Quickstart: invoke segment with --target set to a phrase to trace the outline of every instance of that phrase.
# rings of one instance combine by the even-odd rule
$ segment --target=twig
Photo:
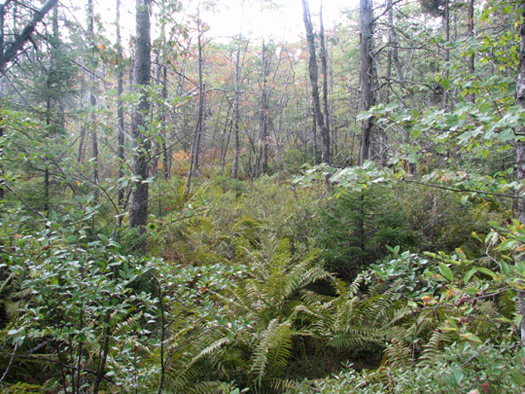
[[[15,344],[15,346],[12,354],[11,357],[10,361],[4,373],[0,379],[0,383],[4,380],[7,375],[8,371],[9,371],[15,357],[18,345],[19,344]]]
[[[408,183],[413,183],[428,187],[441,189],[454,192],[467,193],[477,193],[487,195],[491,195],[496,196],[513,199],[519,199],[522,197],[518,196],[500,193],[477,190],[467,188],[465,189],[458,189],[435,184],[432,184],[411,180],[406,179],[402,181]]]

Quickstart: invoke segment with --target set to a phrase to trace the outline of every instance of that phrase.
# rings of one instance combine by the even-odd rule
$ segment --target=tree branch
[[[58,2],[58,0],[49,0],[39,11],[35,12],[33,17],[23,29],[20,35],[16,36],[15,40],[8,45],[4,53],[0,54],[0,71],[4,74],[5,66],[14,59],[15,59],[26,43],[30,38],[38,23],[42,21],[45,16]]]

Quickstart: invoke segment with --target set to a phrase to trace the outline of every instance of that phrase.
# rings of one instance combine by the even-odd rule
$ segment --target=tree
[[[20,33],[15,35],[13,40],[6,45],[5,19],[7,7],[14,1],[11,0],[5,0],[4,4],[0,4],[0,73],[5,75],[7,65],[12,62],[18,57],[19,53],[30,39],[38,23],[42,21],[48,12],[49,12],[58,4],[58,0],[49,0],[39,11],[35,11],[33,17],[25,26]],[[0,184],[0,199],[3,199],[4,195],[4,187]],[[0,137],[4,135],[4,130],[0,127]],[[0,168],[0,176],[3,174]],[[0,178],[0,183],[4,181]]]
[[[122,97],[124,91],[123,50],[121,40],[121,25],[120,10],[121,2],[120,0],[116,0],[116,30],[118,67],[117,84],[117,116],[118,120],[117,141],[118,173],[118,181],[122,180],[124,176],[125,156],[125,144],[124,121],[124,107]],[[118,195],[118,206],[123,208],[125,191],[119,182]]]
[[[362,110],[367,112],[375,103],[374,85],[376,80],[373,54],[373,9],[372,0],[360,0],[360,58],[361,66],[360,70],[361,86]],[[362,123],[361,151],[360,160],[360,165],[370,158],[370,152],[372,145],[372,141],[375,122],[374,117],[367,117]]]
[[[234,158],[232,170],[232,178],[237,179],[239,175],[239,165],[241,148],[240,143],[240,104],[241,74],[244,62],[244,58],[249,41],[243,42],[240,35],[236,43],[237,47],[235,59],[234,91],[233,110],[233,118],[232,120],[234,132]]]
[[[202,22],[200,18],[200,8],[197,22],[198,28],[198,42],[197,46],[198,54],[198,89],[199,95],[197,113],[197,120],[191,148],[190,163],[187,179],[186,196],[188,197],[190,193],[192,176],[199,171],[199,159],[201,155],[202,142],[205,126],[206,86],[204,82],[203,67],[204,69],[204,56],[203,51],[205,43],[202,42],[202,38],[205,31],[202,30]]]
[[[15,36],[14,40],[5,46],[5,32],[3,31],[5,18],[5,12],[6,8],[13,0],[6,0],[0,7],[0,27],[2,30],[0,33],[0,72],[5,73],[7,64],[16,59],[20,51],[22,51],[25,45],[30,39],[38,23],[42,21],[48,12],[54,8],[58,2],[58,0],[48,0],[40,10],[34,12],[32,19],[28,22],[19,34]]]
[[[328,128],[321,109],[320,98],[318,84],[318,69],[315,45],[315,38],[307,0],[302,0],[303,10],[303,19],[306,31],[309,55],[309,75],[311,86],[312,101],[314,116],[314,121],[320,130],[321,141],[322,143],[322,163],[331,164],[330,137]]]
[[[93,182],[96,187],[99,183],[99,154],[97,130],[97,118],[95,109],[97,104],[97,100],[95,94],[98,84],[97,85],[96,66],[95,51],[94,10],[93,0],[88,0],[87,6],[88,10],[88,36],[91,43],[91,58],[92,66],[89,75],[89,96],[91,116],[90,122],[91,126],[90,137],[91,135],[91,162],[93,173]],[[98,200],[98,190],[95,189],[95,200]]]
[[[150,26],[150,10],[151,0],[136,0],[136,43],[134,69],[134,86],[139,98],[138,104],[133,109],[131,131],[133,141],[132,172],[134,179],[134,185],[131,196],[129,214],[130,228],[138,228],[140,238],[137,244],[138,250],[145,252],[147,246],[145,232],[148,219],[148,198],[149,194],[148,181],[148,156],[150,148],[150,142],[147,134],[149,103],[147,92],[151,77],[151,49]]]

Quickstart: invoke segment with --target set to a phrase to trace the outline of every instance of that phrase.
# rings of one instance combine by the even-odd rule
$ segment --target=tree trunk
[[[268,168],[268,123],[269,101],[268,81],[269,65],[270,60],[265,42],[263,41],[262,45],[261,62],[261,74],[262,84],[261,89],[259,130],[258,141],[258,150],[254,167],[253,178],[266,173]]]
[[[443,19],[445,35],[445,63],[448,63],[450,60],[450,51],[449,47],[450,35],[450,9],[449,0],[444,0],[444,15]],[[445,88],[443,96],[443,106],[445,110],[447,109],[449,100],[449,94],[448,89]],[[448,80],[450,76],[449,66],[446,66],[445,77]]]
[[[330,110],[328,100],[328,68],[327,53],[325,39],[323,18],[322,9],[322,5],[321,3],[320,16],[320,54],[321,64],[323,76],[323,98],[324,118],[324,122],[326,130],[327,145],[328,145],[327,149],[330,153],[330,159],[331,157],[331,144],[330,119]]]
[[[140,238],[136,245],[138,250],[145,252],[147,244],[145,237],[145,233],[148,217],[148,200],[149,190],[147,181],[148,175],[148,155],[150,147],[150,143],[146,134],[147,126],[147,121],[146,117],[149,110],[149,100],[144,89],[149,85],[151,77],[151,50],[150,27],[150,8],[151,0],[136,0],[136,45],[134,69],[134,89],[140,94],[140,101],[133,109],[131,131],[133,139],[134,150],[132,158],[132,172],[135,179],[130,201],[129,220],[130,228],[138,228]]]
[[[320,99],[318,84],[318,70],[313,29],[307,0],[302,0],[303,10],[303,19],[306,31],[309,53],[309,75],[312,92],[312,99],[314,118],[319,128],[322,146],[322,162],[327,164],[331,163],[329,130],[327,129],[323,114],[321,110]]]
[[[467,34],[468,34],[469,41],[472,41],[474,37],[474,0],[469,0],[468,7],[468,24],[467,28],[468,30]],[[472,53],[468,60],[468,68],[471,79],[475,71],[475,55],[476,54]],[[473,103],[475,102],[475,93],[470,93],[466,95],[466,101]]]
[[[5,14],[7,5],[11,2],[8,0],[5,3],[0,5],[0,56],[3,56],[5,44],[5,31],[4,33],[5,25]],[[5,195],[5,190],[3,186],[4,179],[3,176],[4,173],[2,168],[0,168],[0,200],[4,199]],[[4,129],[2,126],[0,129],[0,138],[4,136]],[[0,99],[3,99],[3,88],[0,93]],[[0,115],[0,121],[3,119]],[[3,85],[3,78],[2,83]]]
[[[239,166],[240,154],[240,137],[239,133],[240,113],[239,107],[240,95],[241,67],[241,47],[240,36],[236,55],[235,76],[235,91],[233,109],[233,118],[234,140],[234,158],[232,172],[232,179],[238,179]],[[246,43],[244,51],[246,50]]]
[[[117,116],[118,120],[117,141],[118,174],[119,183],[118,192],[118,206],[123,207],[124,203],[125,189],[119,184],[124,177],[125,153],[124,115],[123,100],[122,100],[124,80],[123,63],[123,50],[121,41],[120,16],[120,6],[121,0],[116,0],[116,26],[117,48],[118,53],[117,55],[119,63],[118,67],[117,84]]]
[[[201,143],[204,125],[205,107],[205,86],[203,78],[203,50],[202,37],[203,33],[201,29],[201,21],[199,15],[198,26],[198,67],[199,89],[199,95],[197,121],[191,150],[190,163],[187,179],[186,197],[189,197],[191,186],[191,182],[192,178],[198,171]]]
[[[97,102],[95,95],[95,91],[97,90],[97,85],[95,71],[95,50],[94,17],[94,11],[93,0],[88,0],[88,33],[92,48],[91,53],[92,58],[91,61],[93,65],[89,73],[89,78],[90,84],[89,88],[90,108],[91,113],[90,116],[91,130],[90,134],[91,138],[91,162],[93,174],[93,183],[97,186],[99,181],[98,150],[98,142],[96,120],[96,112],[95,110]],[[95,187],[94,197],[96,203],[98,200],[98,191]]]
[[[361,67],[360,72],[361,82],[362,110],[367,111],[375,104],[374,85],[374,78],[375,74],[372,54],[373,50],[373,11],[372,0],[360,0],[360,55]],[[369,159],[375,121],[373,116],[363,120],[362,129],[360,164],[362,164]]]

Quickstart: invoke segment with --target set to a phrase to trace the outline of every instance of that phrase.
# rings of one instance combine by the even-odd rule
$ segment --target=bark
[[[129,218],[130,227],[139,229],[139,240],[136,248],[142,252],[146,251],[145,229],[148,218],[148,202],[149,190],[147,181],[148,175],[148,155],[150,148],[150,143],[146,134],[147,126],[146,116],[149,111],[149,100],[144,88],[149,85],[151,77],[151,49],[150,26],[150,10],[151,0],[136,0],[136,46],[134,68],[134,88],[140,95],[140,101],[133,109],[131,131],[133,139],[134,152],[132,158],[132,172],[135,179],[130,201]]]
[[[199,95],[197,121],[192,146],[191,150],[190,163],[187,180],[186,197],[190,195],[192,177],[197,173],[199,165],[199,160],[202,136],[204,127],[205,99],[205,87],[203,77],[203,50],[202,37],[203,33],[201,29],[201,21],[199,15],[198,26],[198,67],[199,89]]]
[[[467,33],[470,41],[474,38],[474,0],[469,0],[468,7],[468,23],[467,27],[468,31]],[[475,71],[475,55],[476,54],[472,53],[468,60],[468,68],[470,76],[472,78]],[[470,93],[466,95],[466,101],[473,103],[475,102],[475,93]]]
[[[406,107],[405,99],[404,95],[406,87],[406,83],[403,72],[403,68],[399,58],[399,44],[394,19],[393,0],[387,0],[388,15],[389,27],[389,40],[391,60],[396,72],[396,76],[398,80],[399,85],[402,91],[400,98],[403,107]]]
[[[322,162],[327,164],[331,163],[329,131],[326,126],[323,114],[321,110],[320,97],[318,85],[318,72],[317,59],[315,47],[315,39],[307,0],[302,0],[303,10],[303,19],[306,31],[309,54],[309,80],[310,78],[312,100],[314,116],[314,120],[319,128],[322,147]]]
[[[320,16],[320,54],[321,64],[323,76],[323,98],[324,118],[324,122],[326,130],[326,135],[328,147],[328,150],[331,154],[331,146],[330,117],[330,111],[328,99],[328,68],[327,53],[325,39],[323,18],[322,9],[322,5],[321,3]]]
[[[372,54],[373,52],[373,11],[372,0],[360,0],[360,59],[361,63],[360,74],[361,80],[362,110],[367,111],[375,104],[374,83],[374,78],[375,74]],[[363,120],[362,127],[360,165],[369,159],[375,121],[374,116]]]
[[[450,60],[450,51],[449,47],[450,35],[450,9],[449,0],[445,0],[444,3],[444,19],[443,19],[445,35],[445,46],[446,44],[445,53],[445,61],[447,64]],[[445,89],[443,97],[443,105],[445,109],[447,109],[449,100],[449,94],[447,89]],[[449,67],[446,67],[445,76],[446,79],[449,79],[450,74]]]
[[[260,103],[260,114],[258,144],[258,149],[255,166],[254,167],[254,176],[266,173],[268,168],[268,125],[269,121],[268,117],[269,113],[269,100],[268,79],[270,59],[267,52],[267,47],[263,40],[262,49],[262,60],[261,71],[262,85]]]
[[[5,69],[7,64],[15,59],[24,46],[30,38],[38,23],[42,21],[46,14],[53,9],[53,7],[58,4],[58,0],[49,0],[40,10],[35,12],[33,17],[11,43],[6,46],[4,51],[0,53],[0,72],[5,73]],[[4,5],[8,3],[7,1]]]
[[[117,141],[118,174],[118,180],[123,179],[124,175],[125,155],[125,141],[124,126],[125,128],[124,119],[124,110],[122,97],[123,93],[124,75],[122,67],[123,63],[123,50],[121,41],[120,8],[121,0],[116,0],[116,32],[119,67],[117,78],[117,116],[118,120]],[[118,206],[123,208],[125,196],[125,190],[119,183],[118,194]]]
[[[91,130],[90,134],[91,140],[91,162],[93,174],[93,183],[98,186],[99,178],[99,168],[98,140],[96,123],[97,119],[95,110],[97,102],[95,94],[97,86],[95,71],[95,68],[94,64],[92,69],[89,73],[89,78],[90,84],[89,88],[90,110],[91,112],[90,116]],[[93,65],[95,62],[94,25],[94,11],[93,0],[88,0],[88,32],[92,47],[91,53]],[[95,188],[95,202],[98,202],[98,192]]]
[[[4,53],[5,39],[5,35],[4,31],[5,27],[5,16],[6,8],[9,4],[11,0],[7,0],[4,4],[0,5],[0,55]],[[3,178],[3,170],[4,169],[0,168],[0,200],[5,198],[5,190],[3,186],[4,179]],[[0,129],[0,137],[4,136],[4,129],[2,126]],[[0,93],[0,98],[3,99],[3,88]],[[0,117],[0,121],[3,119]],[[3,79],[1,82],[3,83]]]
[[[168,148],[167,140],[168,136],[166,130],[167,129],[166,114],[164,108],[161,114],[162,141],[163,161],[163,173],[165,179],[169,179],[170,175],[170,171],[172,154],[172,148],[170,145]],[[163,101],[166,101],[168,94],[168,86],[167,71],[167,67],[163,59],[162,70],[162,89],[161,93],[162,95]],[[163,32],[163,38],[164,46],[166,45],[165,40],[165,36]]]
[[[239,42],[237,49],[236,57],[235,72],[235,91],[233,107],[233,118],[234,140],[234,158],[232,172],[232,178],[237,180],[238,176],[240,155],[240,137],[239,133],[240,125],[240,113],[239,109],[240,93],[241,69],[241,43]]]
[[[82,163],[84,160],[84,153],[85,137],[86,131],[85,122],[82,122],[80,129],[79,136],[79,143],[78,148],[77,159],[78,163]],[[84,95],[85,87],[85,82],[83,77],[81,77],[81,83],[80,94],[83,98]],[[82,113],[84,110],[84,100],[80,100],[80,107]]]

